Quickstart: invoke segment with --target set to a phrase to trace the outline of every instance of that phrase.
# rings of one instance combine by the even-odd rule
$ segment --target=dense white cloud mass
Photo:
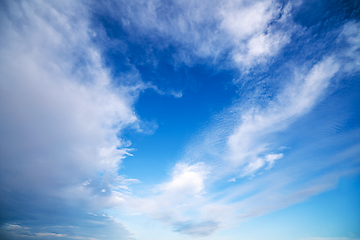
[[[81,4],[73,2],[34,2],[6,2],[1,14],[0,85],[1,177],[1,205],[6,209],[2,216],[17,221],[17,216],[13,216],[15,209],[23,209],[27,218],[37,216],[44,219],[57,217],[47,213],[54,200],[61,209],[73,201],[71,208],[78,206],[78,212],[87,211],[97,211],[105,207],[116,207],[124,201],[117,189],[118,185],[127,185],[117,174],[122,158],[130,153],[126,143],[116,137],[117,132],[124,127],[139,122],[131,106],[139,91],[137,84],[141,84],[138,79],[133,79],[134,85],[114,87],[109,76],[109,72],[103,65],[100,53],[91,42],[91,31],[88,26],[87,13]],[[33,206],[30,199],[40,201]],[[61,224],[69,224],[66,219]],[[38,233],[44,236],[48,233]]]
[[[78,1],[18,1],[5,1],[0,4],[0,160],[0,237],[7,239],[133,239],[138,236],[127,229],[126,219],[145,216],[165,224],[174,232],[171,238],[160,236],[166,239],[189,239],[193,237],[217,238],[217,231],[235,227],[242,222],[304,201],[310,197],[335,187],[341,177],[358,174],[360,150],[358,139],[358,124],[346,129],[347,116],[342,116],[333,109],[329,96],[343,87],[342,81],[359,73],[360,61],[360,23],[355,21],[348,21],[316,40],[311,31],[293,19],[293,8],[302,5],[297,1],[283,3],[268,0],[176,1],[153,0],[88,2]],[[138,192],[131,190],[130,185],[141,181],[121,176],[119,172],[123,159],[132,154],[131,143],[124,135],[126,129],[152,134],[158,125],[154,123],[145,128],[135,112],[135,105],[142,91],[149,89],[164,97],[184,98],[184,91],[171,87],[163,89],[155,82],[142,80],[142,72],[131,61],[129,52],[142,44],[149,59],[144,60],[154,67],[147,72],[157,71],[160,60],[154,53],[174,48],[169,54],[174,68],[184,66],[188,68],[202,64],[213,67],[215,72],[225,69],[234,73],[229,82],[239,93],[231,104],[218,113],[189,142],[183,154],[171,170],[168,179],[153,185],[144,184],[146,189]],[[107,61],[111,51],[118,51],[125,60],[117,62],[119,70]],[[284,49],[290,46],[302,53],[287,52],[288,56],[282,56]],[[304,238],[310,240],[338,240],[351,238]],[[280,66],[271,73],[266,73],[273,62]],[[116,31],[105,24],[110,19]],[[152,238],[145,233],[146,239],[161,239],[156,236]],[[131,70],[123,70],[121,64],[125,65]],[[320,111],[324,105],[329,111]]]

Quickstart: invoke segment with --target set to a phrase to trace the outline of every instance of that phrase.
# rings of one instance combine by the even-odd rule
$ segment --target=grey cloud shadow
[[[200,222],[198,223],[190,221],[183,222],[179,222],[175,224],[175,231],[184,234],[190,235],[196,237],[205,237],[211,235],[217,230],[219,229],[219,223],[211,220]]]

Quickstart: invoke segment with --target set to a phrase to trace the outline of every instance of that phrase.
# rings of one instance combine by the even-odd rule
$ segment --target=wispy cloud
[[[150,1],[118,2],[109,2],[101,7],[120,23],[123,29],[139,41],[144,38],[154,42],[154,46],[164,48],[171,44],[180,46],[175,54],[178,64],[184,63],[191,66],[200,59],[205,59],[218,65],[223,58],[228,58],[228,64],[237,66],[245,70],[259,63],[266,63],[267,59],[274,56],[289,42],[293,27],[289,13],[292,4],[283,5],[279,3],[267,0],[251,1],[235,1],[231,0],[217,1],[178,1],[165,3],[159,0]]]
[[[191,142],[181,161],[175,166],[172,179],[162,184],[161,192],[135,200],[130,197],[127,201],[133,203],[137,200],[138,204],[129,204],[135,211],[139,211],[174,226],[175,231],[195,236],[209,235],[220,229],[230,227],[239,222],[296,204],[320,193],[335,188],[339,178],[357,173],[359,169],[357,157],[359,154],[358,145],[351,144],[335,152],[323,153],[319,150],[339,142],[346,138],[349,143],[356,137],[356,131],[325,138],[318,137],[311,143],[301,140],[306,146],[296,149],[284,148],[284,137],[292,131],[296,131],[298,140],[310,133],[311,127],[300,133],[292,128],[295,123],[306,118],[317,105],[323,101],[331,91],[328,87],[347,71],[345,66],[349,62],[340,57],[343,51],[337,55],[325,55],[322,60],[311,64],[306,62],[301,66],[291,66],[291,74],[287,76],[286,82],[276,95],[256,105],[256,92],[253,97],[255,101],[235,103],[232,107],[215,117],[212,124]],[[213,186],[226,182],[230,184],[220,190]],[[323,158],[327,162],[315,161],[315,156]],[[317,148],[310,150],[309,144],[317,145]]]
[[[94,240],[102,239],[105,237],[111,239],[121,236],[124,238],[131,239],[126,231],[122,225],[116,223],[110,219],[102,218],[93,216],[86,219],[81,219],[84,221],[81,226],[61,225],[46,226],[43,224],[39,226],[30,222],[30,226],[23,226],[16,224],[5,224],[0,228],[0,232],[2,239],[46,239],[44,240],[53,239],[64,239],[69,240],[73,239]]]
[[[280,131],[288,126],[290,122],[310,110],[316,103],[328,85],[331,79],[339,69],[339,64],[334,62],[333,58],[327,58],[317,64],[304,76],[296,76],[293,82],[287,87],[276,97],[274,101],[269,102],[267,107],[263,109],[251,108],[241,116],[241,123],[235,130],[233,134],[229,136],[228,143],[231,152],[230,159],[237,165],[246,165],[244,175],[252,174],[266,164],[272,165],[274,160],[281,158],[282,154],[272,155],[265,155],[269,150],[269,143],[260,141],[272,133]],[[264,154],[266,157],[260,157],[259,154]]]

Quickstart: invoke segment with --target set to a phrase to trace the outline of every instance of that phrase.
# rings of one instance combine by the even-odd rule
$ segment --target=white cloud
[[[140,128],[139,121],[132,106],[140,91],[150,87],[160,94],[169,94],[181,98],[182,93],[174,90],[163,91],[151,84],[144,84],[136,72],[124,77],[133,79],[133,84],[114,86],[108,69],[104,67],[101,54],[90,38],[95,34],[89,27],[87,12],[83,5],[71,2],[39,2],[33,5],[27,2],[6,3],[7,14],[1,14],[0,65],[0,118],[1,178],[3,194],[0,200],[6,204],[13,198],[25,195],[24,199],[38,199],[36,206],[30,206],[27,200],[17,202],[17,206],[41,219],[52,206],[50,199],[61,201],[60,208],[80,215],[87,211],[123,206],[124,212],[143,213],[174,226],[176,231],[194,236],[206,236],[217,230],[232,226],[239,220],[261,215],[303,201],[309,197],[334,187],[339,177],[348,175],[358,170],[330,171],[326,174],[320,174],[293,187],[303,179],[310,165],[313,171],[325,169],[308,159],[297,162],[298,158],[278,152],[284,150],[275,147],[273,135],[287,129],[293,122],[306,114],[321,101],[333,77],[339,72],[341,64],[336,56],[326,57],[309,68],[298,68],[278,94],[262,106],[237,104],[223,113],[212,126],[214,130],[199,136],[201,143],[197,142],[189,149],[180,163],[176,165],[169,180],[152,188],[146,196],[141,197],[130,194],[130,184],[137,183],[137,179],[125,179],[117,174],[122,158],[130,154],[130,143],[116,137],[120,129],[127,127]],[[183,49],[178,54],[181,61],[191,65],[194,57],[215,59],[230,49],[232,59],[240,68],[247,69],[277,55],[289,40],[292,32],[286,29],[290,21],[290,5],[282,6],[269,1],[239,2],[228,1],[218,2],[179,1],[167,7],[159,1],[140,1],[120,4],[112,9],[112,15],[122,8],[129,12],[122,15],[121,22],[134,33],[169,38],[167,42],[180,42]],[[352,48],[344,53],[353,63],[347,70],[352,71],[357,64],[358,36],[356,32],[359,26],[350,24],[344,27],[343,34]],[[354,147],[329,160],[326,166],[335,166],[340,161],[349,161],[359,153]],[[276,169],[276,162],[286,158],[295,159],[298,165],[285,166],[283,172]],[[215,181],[232,186],[221,191],[207,192]],[[61,233],[54,233],[36,231],[41,236],[60,237]],[[108,218],[104,218],[93,226],[107,225]],[[255,179],[247,183],[245,178],[235,181],[239,177],[251,176]],[[119,229],[123,229],[122,224],[115,224]],[[19,229],[14,223],[10,228]],[[262,170],[270,170],[260,176]]]
[[[215,64],[219,65],[218,61],[230,52],[227,63],[233,66],[233,60],[236,66],[242,69],[248,69],[259,63],[265,63],[270,57],[274,57],[289,41],[294,26],[290,17],[291,4],[283,5],[277,2],[267,0],[249,1],[226,0],[220,1],[197,1],[179,0],[165,4],[160,0],[144,1],[137,1],[107,4],[103,8],[116,19],[130,34],[149,38],[154,41],[156,47],[165,48],[170,44],[180,45],[175,54],[176,62],[191,65],[201,58],[206,59]]]
[[[203,164],[199,163],[190,166],[186,164],[177,164],[174,171],[173,176],[171,181],[160,186],[160,188],[162,191],[177,195],[192,195],[199,194],[203,190],[204,186],[204,181],[206,177],[207,173],[205,169],[203,169]]]
[[[270,20],[274,18],[279,7],[280,6],[270,1],[256,1],[253,3],[248,3],[241,1],[227,1],[224,5],[220,12],[223,18],[221,26],[228,31],[231,35],[235,36],[234,41],[238,41],[249,37],[259,32],[262,32],[267,26]]]
[[[192,213],[192,208],[204,200],[203,199],[202,195],[205,194],[204,189],[205,183],[209,169],[202,163],[198,163],[191,165],[187,163],[180,163],[175,166],[171,180],[157,186],[153,189],[153,193],[141,198],[132,196],[126,196],[127,204],[126,208],[132,208],[131,212],[136,212],[148,214],[154,218],[162,221],[166,223],[175,224],[182,222],[190,221],[193,217]]]
[[[290,165],[285,169],[275,169],[276,161],[287,157],[291,159],[295,156],[287,156],[283,153],[275,153],[288,148],[278,148],[273,142],[272,134],[284,131],[297,119],[309,112],[317,104],[321,101],[332,79],[339,70],[341,65],[332,57],[328,57],[315,64],[309,69],[295,69],[293,77],[279,94],[262,107],[252,106],[245,111],[237,111],[238,106],[232,108],[216,119],[213,131],[208,130],[195,141],[190,143],[190,147],[184,157],[182,163],[176,164],[170,180],[152,189],[148,195],[141,198],[125,196],[130,211],[149,215],[154,218],[174,226],[176,231],[194,236],[207,235],[219,230],[233,227],[239,222],[274,211],[305,200],[309,197],[332,188],[336,185],[338,178],[352,173],[345,171],[330,172],[296,185],[303,177],[302,172],[309,168],[322,168],[302,159],[296,164]],[[220,190],[210,191],[214,185],[223,182],[232,181],[231,185]],[[251,176],[255,179],[236,181],[237,177]],[[336,156],[337,159],[348,159],[341,156]],[[337,164],[333,160],[328,164]],[[233,120],[240,117],[240,121]],[[267,174],[260,173],[267,170]]]
[[[6,207],[10,219],[15,210],[8,204],[10,200],[17,200],[16,208],[46,221],[48,208],[57,200],[59,208],[70,209],[75,205],[79,207],[73,214],[79,214],[90,209],[96,211],[106,207],[118,206],[124,201],[117,185],[127,186],[131,182],[125,182],[117,173],[123,158],[131,153],[128,144],[117,137],[118,132],[126,126],[136,126],[139,122],[132,106],[139,92],[144,87],[139,78],[134,78],[132,85],[121,85],[115,87],[108,69],[104,67],[101,53],[91,40],[87,9],[82,4],[73,2],[50,2],[46,1],[28,2],[9,2],[4,3],[1,16],[0,73],[0,111],[1,173],[2,191],[5,191],[0,200]],[[66,216],[66,210],[58,215],[59,221]],[[33,205],[27,199],[37,199],[37,203]]]
[[[71,22],[49,4],[45,4],[41,7],[30,6],[25,2],[18,4],[11,4],[12,8],[21,7],[25,10],[24,15],[11,19],[3,19],[8,28],[3,30],[3,36],[7,41],[1,47],[1,80],[2,102],[1,106],[3,131],[2,142],[8,147],[8,151],[17,150],[19,154],[25,154],[18,160],[30,165],[37,177],[50,174],[62,174],[67,171],[58,171],[59,167],[64,168],[70,167],[70,173],[77,164],[87,163],[81,171],[87,174],[93,171],[117,169],[119,160],[127,154],[126,148],[119,151],[116,147],[123,147],[115,135],[122,127],[134,123],[137,119],[131,106],[132,102],[131,93],[125,88],[114,89],[111,84],[107,69],[102,67],[99,55],[91,44],[86,32],[86,28],[81,31],[73,31],[77,27],[81,29],[86,25],[79,19],[80,23],[76,24]],[[80,71],[72,75],[73,67],[78,59],[71,56],[80,53],[89,57],[89,62],[84,66],[74,70]],[[20,18],[29,18],[28,27],[17,31],[10,27]],[[37,172],[36,168],[40,168],[43,160],[49,169],[46,173]],[[34,11],[48,11],[54,13],[50,16],[36,15]],[[45,21],[46,16],[56,23],[52,25]],[[12,159],[6,159],[6,163],[11,164]],[[51,148],[54,152],[43,151]],[[91,79],[87,78],[90,73]]]
[[[309,111],[320,99],[328,85],[331,79],[339,69],[339,64],[334,61],[333,58],[330,57],[317,64],[304,76],[298,76],[293,83],[289,84],[273,101],[270,101],[264,109],[252,107],[241,116],[241,121],[240,125],[236,127],[234,132],[228,137],[228,143],[231,154],[230,159],[236,166],[245,165],[245,170],[244,175],[252,174],[262,167],[268,162],[269,168],[273,165],[273,161],[282,157],[282,154],[268,155],[262,159],[258,154],[265,154],[270,151],[269,146],[271,143],[264,141],[268,135],[286,128],[295,118]]]
[[[244,170],[243,176],[251,174],[255,172],[259,169],[263,167],[267,162],[268,164],[267,170],[268,169],[270,169],[274,164],[275,160],[281,159],[283,156],[283,154],[269,154],[264,157],[259,157],[254,160],[247,165]]]
[[[191,143],[183,159],[193,165],[177,165],[172,175],[172,179],[160,185],[160,194],[150,194],[140,199],[128,199],[128,202],[133,202],[132,208],[174,226],[176,231],[194,236],[210,234],[217,230],[234,227],[237,223],[304,201],[310,197],[335,187],[339,178],[345,176],[353,174],[359,169],[336,169],[337,164],[352,164],[359,152],[354,146],[329,156],[324,156],[327,160],[326,164],[315,160],[311,158],[307,159],[302,151],[289,155],[275,151],[288,151],[288,147],[279,147],[273,135],[288,131],[292,123],[309,113],[325,97],[332,79],[340,72],[342,64],[333,56],[324,58],[309,68],[294,68],[292,77],[276,96],[261,106],[252,105],[243,107],[235,106],[216,117],[213,125]],[[227,187],[213,190],[213,185],[229,183],[233,182]],[[329,146],[329,143],[320,141],[312,144],[319,146]],[[206,166],[206,171],[199,171],[196,162],[203,162],[200,169]],[[276,168],[276,162],[284,160],[280,168]],[[234,181],[239,177],[251,176],[253,178],[244,178],[239,181]],[[343,138],[353,139],[357,133],[351,135]],[[335,169],[324,173],[323,169]],[[333,139],[329,141],[333,145]],[[284,146],[282,142],[279,146]]]
[[[350,72],[357,71],[360,67],[360,56],[359,58],[360,52],[360,24],[353,21],[350,21],[344,25],[343,30],[338,39],[340,41],[345,38],[345,42],[348,46],[343,53],[344,56],[351,60],[345,65],[345,69]]]
[[[232,53],[233,59],[243,70],[245,70],[257,64],[266,62],[267,59],[276,55],[281,49],[285,45],[289,42],[293,30],[295,26],[291,21],[290,14],[291,7],[290,3],[282,8],[281,4],[271,1],[256,1],[252,3],[239,1],[228,1],[222,9],[221,12],[222,18],[221,27],[231,36],[231,40],[233,43],[234,49]],[[281,18],[277,19],[280,14],[281,14]],[[271,21],[273,25],[269,25]],[[291,24],[291,28],[287,27]]]

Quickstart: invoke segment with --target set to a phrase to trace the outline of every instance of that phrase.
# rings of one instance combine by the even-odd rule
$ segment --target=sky
[[[18,1],[2,0],[0,7],[0,238],[6,240],[14,239],[150,240],[360,240],[360,2],[356,0],[216,0],[154,0],[54,1],[50,0]]]

